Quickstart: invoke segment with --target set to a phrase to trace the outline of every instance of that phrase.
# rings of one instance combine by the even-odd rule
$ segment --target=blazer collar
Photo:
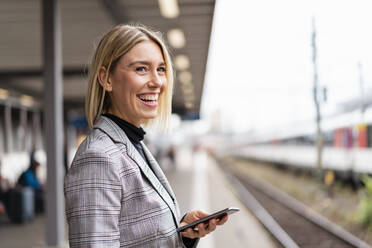
[[[127,148],[127,155],[132,158],[152,185],[157,192],[167,204],[171,210],[177,226],[178,226],[179,212],[174,194],[169,183],[160,167],[147,148],[142,141],[141,143],[145,154],[150,164],[151,168],[139,153],[126,135],[124,131],[113,121],[106,117],[101,116],[93,128],[99,129],[106,133],[114,142],[120,143],[124,144]]]
[[[130,142],[124,131],[113,121],[106,117],[102,116],[101,116],[99,120],[95,123],[93,128],[96,129],[100,129],[106,133],[114,142],[119,143],[127,144],[129,142],[130,144]]]

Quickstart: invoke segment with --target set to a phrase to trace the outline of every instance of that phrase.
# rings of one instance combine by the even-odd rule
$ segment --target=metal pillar
[[[47,218],[46,223],[47,245],[57,247],[64,245],[66,239],[65,234],[64,202],[63,193],[63,108],[62,68],[61,45],[61,35],[60,12],[58,0],[42,0],[43,39],[44,85],[44,111],[45,145],[47,157],[47,175],[46,202]]]
[[[21,136],[20,145],[21,150],[24,150],[29,151],[29,149],[27,149],[27,139],[26,135],[27,129],[27,110],[26,108],[22,106],[20,109],[20,123],[21,129],[20,129],[22,133],[20,136]]]
[[[319,97],[318,90],[318,80],[317,59],[317,55],[316,36],[316,32],[315,19],[314,16],[312,21],[313,23],[312,41],[312,45],[313,57],[312,55],[314,73],[313,84],[314,85],[313,92],[314,103],[316,108],[316,137],[317,159],[317,169],[320,176],[323,168],[322,163],[323,153],[323,138],[321,126],[321,113]]]
[[[364,85],[365,85],[364,81],[363,72],[362,63],[360,62],[358,62],[359,81],[360,89],[360,97],[361,101],[360,105],[361,115],[361,122],[363,122],[363,116],[366,108],[365,103],[365,99],[364,92],[365,88]]]
[[[6,102],[4,107],[5,107],[4,111],[5,127],[5,132],[4,134],[6,142],[5,143],[5,152],[11,153],[13,150],[13,135],[12,126],[11,107],[10,103]]]
[[[43,142],[41,132],[41,128],[40,111],[38,110],[34,110],[32,119],[33,127],[32,125],[33,135],[33,139],[32,148],[33,148],[37,149],[35,150],[42,149],[43,145]]]

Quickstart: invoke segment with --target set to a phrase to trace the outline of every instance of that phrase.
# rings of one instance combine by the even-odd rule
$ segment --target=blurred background
[[[165,134],[147,126],[145,141],[162,167],[175,191],[183,214],[191,209],[203,209],[211,212],[235,205],[242,210],[231,217],[228,223],[201,241],[199,247],[364,247],[372,245],[372,85],[372,43],[370,2],[366,0],[315,0],[311,1],[299,0],[84,0],[0,0],[0,247],[68,247],[64,213],[63,178],[73,159],[78,146],[90,131],[85,118],[84,107],[89,61],[100,38],[111,27],[120,23],[140,23],[161,31],[170,49],[176,71],[171,129]]]

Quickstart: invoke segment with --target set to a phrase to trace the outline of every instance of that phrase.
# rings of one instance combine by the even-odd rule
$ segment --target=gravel
[[[224,161],[226,165],[235,167],[244,173],[259,180],[263,180],[275,186],[288,193],[335,223],[341,226],[369,244],[372,244],[372,228],[369,230],[357,222],[355,216],[361,199],[363,194],[362,189],[355,191],[350,187],[339,182],[336,182],[328,188],[318,179],[306,173],[283,168],[272,164],[264,163],[233,157],[225,157]]]

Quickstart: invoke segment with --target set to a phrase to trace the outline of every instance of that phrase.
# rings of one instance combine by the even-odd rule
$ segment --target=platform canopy
[[[152,27],[162,32],[171,49],[172,56],[177,68],[177,74],[173,105],[173,111],[183,116],[194,116],[199,114],[202,93],[215,3],[216,0],[61,0],[63,63],[64,77],[63,81],[65,109],[82,108],[87,84],[86,76],[88,63],[95,45],[103,33],[113,26],[118,23],[141,23]],[[42,104],[43,94],[42,64],[41,1],[37,0],[1,0],[0,8],[0,88],[5,89],[14,94],[23,94],[31,96]]]

